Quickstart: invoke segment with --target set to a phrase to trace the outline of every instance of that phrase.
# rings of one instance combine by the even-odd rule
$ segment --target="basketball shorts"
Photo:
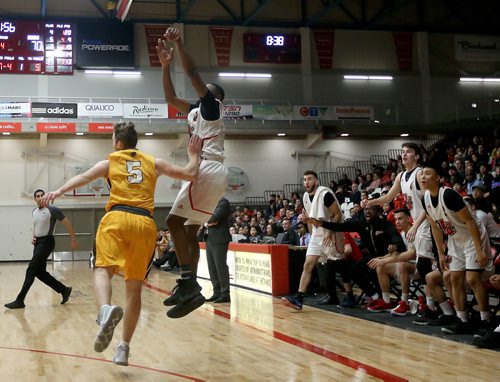
[[[97,232],[96,241],[95,267],[114,267],[114,273],[123,272],[125,280],[145,280],[155,251],[157,230],[156,224],[152,218],[121,211],[110,211],[104,215],[101,221]]]
[[[333,242],[333,246],[327,246],[323,244],[324,234],[320,229],[314,229],[306,252],[306,256],[318,256],[321,263],[325,263],[329,260],[343,259],[344,255],[344,238],[342,233],[337,232],[333,234],[332,238]]]
[[[417,230],[415,237],[415,247],[417,258],[421,258],[419,257],[434,259],[432,237],[430,227],[428,222],[424,221]]]
[[[186,225],[200,225],[208,221],[216,207],[220,199],[225,193],[227,186],[227,171],[222,162],[210,160],[201,160],[198,177],[194,182],[183,182],[181,189],[178,194],[171,210],[170,214],[182,217],[187,218]]]
[[[489,260],[488,264],[484,267],[479,264],[476,260],[476,252],[473,240],[470,236],[464,237],[460,240],[452,236],[448,238],[448,255],[452,257],[449,266],[450,271],[481,270],[491,273],[494,269],[493,263],[491,257],[491,252],[489,240],[485,229],[482,225],[477,228],[479,228],[482,248]]]

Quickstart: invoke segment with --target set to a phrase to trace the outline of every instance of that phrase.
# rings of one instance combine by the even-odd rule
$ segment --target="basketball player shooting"
[[[169,318],[181,318],[204,304],[205,299],[201,293],[201,287],[196,280],[196,275],[199,258],[199,248],[197,233],[200,225],[208,221],[227,187],[227,171],[224,165],[224,137],[223,108],[224,90],[218,85],[205,83],[200,76],[192,57],[186,52],[178,28],[167,28],[162,40],[160,38],[156,47],[163,74],[163,88],[166,102],[188,116],[188,135],[196,134],[201,137],[203,142],[199,175],[196,181],[184,182],[166,221],[176,247],[176,251],[181,271],[181,276],[171,296],[164,300],[164,305],[173,307],[166,313]],[[187,100],[177,97],[170,75],[170,67],[174,59],[174,51],[178,55],[184,71],[188,76],[200,100],[193,105]],[[168,49],[167,42],[172,42],[175,46]]]

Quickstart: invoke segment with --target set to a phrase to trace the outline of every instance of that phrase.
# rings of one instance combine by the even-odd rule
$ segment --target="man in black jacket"
[[[351,221],[340,223],[326,222],[311,218],[307,218],[307,223],[322,227],[333,231],[342,232],[356,232],[360,235],[361,241],[360,249],[363,251],[363,259],[352,266],[350,270],[353,281],[364,291],[367,296],[372,298],[372,301],[377,301],[380,297],[377,292],[378,287],[378,283],[375,273],[366,265],[370,260],[377,257],[384,256],[395,251],[403,251],[405,247],[403,240],[391,223],[383,219],[380,214],[381,210],[379,206],[370,206],[364,209],[365,220]]]
[[[229,201],[223,196],[219,201],[214,211],[212,216],[206,224],[207,231],[206,242],[206,249],[207,263],[210,277],[213,287],[213,295],[205,301],[207,302],[222,303],[230,302],[230,287],[229,270],[227,264],[227,252],[229,243],[232,237],[229,231],[229,218],[231,214]]]

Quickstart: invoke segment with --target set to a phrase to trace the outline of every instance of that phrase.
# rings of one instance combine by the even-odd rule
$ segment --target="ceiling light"
[[[155,134],[152,132],[147,132],[146,131],[145,136],[152,136]]]
[[[272,75],[267,73],[219,73],[219,77],[223,77],[242,78],[272,78]]]
[[[461,77],[460,80],[462,82],[500,82],[500,78],[485,78],[465,77]]]
[[[500,101],[500,99],[494,99],[494,101],[495,103],[499,103]]]
[[[393,77],[391,76],[371,75],[344,75],[344,79],[351,80],[393,80]]]
[[[380,122],[381,121],[377,120],[372,121],[377,124],[380,123]]]
[[[476,103],[472,103],[471,106],[473,108],[477,108],[477,104]]]
[[[347,133],[346,133],[339,134],[343,137],[347,137],[350,135]]]
[[[106,75],[110,75],[114,72],[111,70],[85,70],[84,73],[87,74]]]
[[[409,133],[403,133],[399,135],[402,137],[408,137],[409,135]]]
[[[284,133],[277,133],[277,136],[282,137],[287,135]]]
[[[76,135],[78,136],[82,136],[85,134],[82,132],[76,132]]]

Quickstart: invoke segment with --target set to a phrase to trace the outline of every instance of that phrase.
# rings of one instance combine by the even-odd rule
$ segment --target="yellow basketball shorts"
[[[157,228],[154,220],[148,217],[122,211],[109,211],[102,219],[99,226],[96,239],[96,267],[114,267],[114,273],[123,272],[125,280],[145,280],[154,254],[156,243]]]

